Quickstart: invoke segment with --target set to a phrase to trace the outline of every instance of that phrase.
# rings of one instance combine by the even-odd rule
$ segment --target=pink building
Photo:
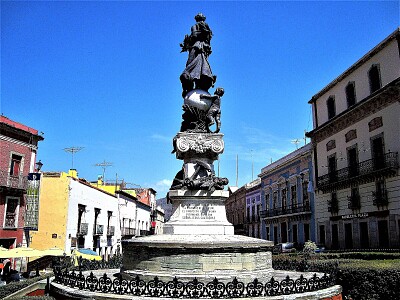
[[[25,222],[24,222],[28,176],[29,173],[35,172],[36,155],[38,147],[38,142],[43,140],[44,138],[38,134],[38,131],[20,123],[11,120],[4,116],[0,116],[0,213],[0,246],[10,249],[20,246],[26,243],[24,236],[24,230]]]

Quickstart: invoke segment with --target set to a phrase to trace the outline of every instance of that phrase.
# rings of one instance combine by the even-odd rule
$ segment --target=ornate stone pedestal
[[[170,220],[164,226],[164,234],[173,234],[224,235],[234,235],[234,230],[233,225],[228,222],[226,216],[225,201],[228,196],[228,191],[221,191],[221,190],[210,192],[199,190],[195,191],[185,190],[172,190],[168,193],[173,206],[173,214]]]

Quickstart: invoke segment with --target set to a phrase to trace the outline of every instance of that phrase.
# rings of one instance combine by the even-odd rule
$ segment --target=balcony
[[[357,194],[349,196],[348,197],[348,208],[353,210],[357,210],[361,208],[361,205],[360,196]]]
[[[145,230],[140,230],[140,236],[145,236],[149,235],[149,231]]]
[[[83,236],[88,234],[88,223],[81,223],[78,229],[78,230],[77,234]]]
[[[0,187],[5,187],[5,188],[21,190],[26,191],[27,187],[27,176],[15,176],[9,175],[9,172],[2,170],[0,172]]]
[[[373,204],[373,205],[378,206],[386,206],[388,205],[388,201],[387,190],[383,190],[379,192],[377,190],[376,192],[374,191],[372,192]]]
[[[115,232],[115,226],[108,226],[107,229],[107,235],[110,236],[114,236]]]
[[[334,171],[322,176],[318,177],[317,182],[317,187],[323,192],[331,192],[349,187],[354,183],[360,182],[365,183],[374,181],[376,178],[384,176],[394,176],[399,166],[398,161],[398,152],[390,152],[385,154],[380,159],[371,159]]]
[[[104,225],[97,225],[97,224],[94,226],[93,235],[103,235],[104,229]]]
[[[266,210],[260,211],[260,214],[261,218],[267,218],[285,215],[289,215],[305,213],[311,213],[311,209],[309,204],[304,204],[306,205],[298,205],[290,206],[280,207],[273,209]]]
[[[122,227],[122,231],[121,229],[122,233],[121,231],[122,236],[134,236],[136,231],[136,229],[134,228],[126,227]]]

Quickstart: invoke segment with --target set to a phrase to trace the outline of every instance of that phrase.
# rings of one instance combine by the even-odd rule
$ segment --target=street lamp
[[[36,169],[38,173],[41,169],[43,165],[43,164],[40,159],[36,164]]]

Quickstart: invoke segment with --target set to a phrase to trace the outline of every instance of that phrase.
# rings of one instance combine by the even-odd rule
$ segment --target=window
[[[18,223],[19,203],[19,198],[11,197],[6,197],[6,207],[5,209],[4,228],[16,228],[18,227]]]
[[[302,182],[302,187],[303,201],[303,205],[308,206],[309,206],[309,202],[308,187],[309,182],[306,180]]]
[[[305,223],[304,226],[304,238],[305,238],[304,242],[306,242],[310,240],[310,225],[307,223]]]
[[[356,103],[355,87],[355,83],[353,82],[349,82],[345,89],[347,102],[348,108],[352,106]]]
[[[357,176],[359,172],[358,171],[358,156],[357,145],[355,145],[347,149],[347,155],[349,172],[349,176],[352,177]]]
[[[265,195],[265,206],[266,210],[269,210],[270,205],[269,200],[270,202],[270,195],[269,193]]]
[[[331,155],[327,158],[328,162],[328,170],[330,182],[336,182],[337,172],[336,173],[337,168],[336,161],[336,153],[332,155]]]
[[[274,191],[273,194],[273,209],[276,209],[277,203],[277,191]]]
[[[372,65],[369,71],[368,72],[369,82],[370,86],[370,90],[371,94],[380,89],[381,87],[381,81],[380,74],[379,65]]]
[[[358,187],[355,187],[351,189],[351,194],[349,198],[348,196],[348,208],[354,210],[359,209],[361,208],[361,204],[359,191]]]
[[[371,142],[372,156],[374,168],[376,170],[381,169],[385,167],[385,163],[384,146],[383,136],[381,135],[377,137],[372,139]]]
[[[11,160],[10,171],[10,175],[13,176],[19,176],[20,172],[20,169],[22,160],[22,156],[16,155],[17,154],[12,154]]]
[[[333,118],[336,114],[335,102],[335,98],[334,96],[330,96],[327,101],[328,118],[329,119]]]
[[[337,213],[339,209],[338,205],[338,201],[336,192],[332,192],[334,193],[331,193],[331,198],[329,202],[328,203],[328,212],[335,213]]]
[[[291,204],[292,208],[298,207],[297,206],[297,187],[298,186],[295,185],[291,186]]]
[[[383,206],[388,205],[388,200],[387,193],[384,180],[379,180],[375,182],[376,186],[376,187],[375,191],[372,192],[373,200],[373,204],[377,206]]]
[[[283,189],[282,189],[281,193],[282,193],[281,197],[282,203],[282,209],[285,210],[287,205],[287,189],[285,188]]]

